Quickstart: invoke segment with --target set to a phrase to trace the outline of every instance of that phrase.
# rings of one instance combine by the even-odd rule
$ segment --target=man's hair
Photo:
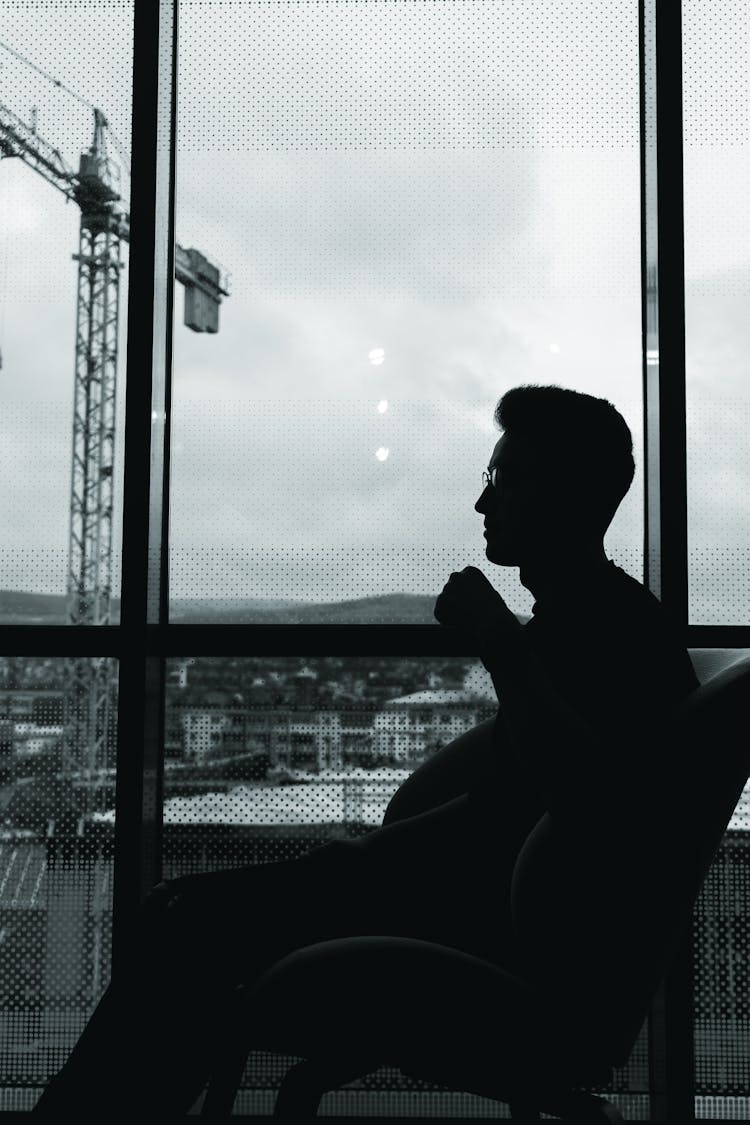
[[[632,434],[623,417],[608,400],[554,385],[522,385],[508,390],[497,403],[494,416],[495,424],[508,435],[529,443],[539,458],[542,471],[563,488],[570,486],[572,498],[587,524],[604,534],[634,477]]]

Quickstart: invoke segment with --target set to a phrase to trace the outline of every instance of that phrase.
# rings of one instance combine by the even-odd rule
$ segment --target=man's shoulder
[[[558,647],[563,644],[567,650],[574,652],[580,649],[587,652],[622,650],[640,650],[647,656],[649,647],[654,656],[658,650],[671,652],[683,649],[683,644],[658,598],[641,582],[612,561],[588,585],[579,591],[577,597],[568,601],[559,600],[555,606],[546,605],[538,616],[528,621],[529,639],[545,646]]]
[[[663,608],[660,601],[647,586],[610,560],[610,564],[603,579],[592,592],[594,607],[598,601],[601,608],[620,609],[625,612],[639,612],[656,619],[665,619]]]
[[[572,626],[576,632],[611,629],[617,618],[625,625],[642,628],[645,621],[656,623],[666,620],[660,601],[644,584],[610,560],[609,565],[603,568],[584,585],[577,585],[568,597],[559,597],[551,604],[535,605],[527,625],[534,632],[548,624],[553,628],[557,625]]]
[[[626,707],[635,716],[687,694],[698,682],[684,642],[658,598],[641,582],[612,562],[588,588],[577,605],[544,618],[529,639],[544,663],[573,697],[583,690],[590,713],[596,713],[598,707],[609,717],[618,706]]]

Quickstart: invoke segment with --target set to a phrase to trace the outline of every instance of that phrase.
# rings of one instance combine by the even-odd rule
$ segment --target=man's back
[[[520,859],[513,874],[513,911],[521,970],[559,996],[558,1010],[581,1016],[581,1028],[602,1029],[608,1019],[633,1009],[631,1035],[637,1031],[639,1015],[654,985],[659,962],[652,964],[652,929],[663,876],[661,826],[680,748],[664,732],[671,712],[699,683],[688,654],[655,596],[611,562],[586,588],[536,604],[525,633],[541,666],[558,692],[594,736],[583,747],[562,732],[557,752],[566,762],[566,793],[575,795],[569,802],[546,789],[543,778],[520,762],[525,785],[548,807],[519,849]]]
[[[688,655],[656,596],[611,560],[594,575],[587,575],[584,584],[568,583],[566,587],[536,602],[525,628],[527,638],[552,683],[570,706],[597,731],[610,734],[614,720],[629,725],[670,708],[699,684]]]
[[[579,742],[572,746],[567,731],[554,732],[553,756],[559,756],[562,767],[576,775],[576,785],[586,788],[624,779],[629,768],[659,765],[652,758],[644,759],[649,734],[676,704],[699,685],[687,651],[654,595],[610,560],[596,572],[548,592],[535,603],[523,633],[548,683],[591,733],[593,752]],[[495,761],[492,769],[504,768],[510,754],[520,768],[518,783],[529,787],[530,794],[544,797],[545,780],[524,757],[524,750],[512,751],[501,705],[494,722]],[[484,773],[473,788],[475,800],[488,808],[493,800],[492,781]]]

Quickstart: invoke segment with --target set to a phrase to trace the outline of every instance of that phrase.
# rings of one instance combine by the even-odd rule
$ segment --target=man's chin
[[[507,545],[499,544],[488,539],[485,548],[486,556],[488,560],[496,565],[505,566],[518,566],[519,562],[516,556]]]

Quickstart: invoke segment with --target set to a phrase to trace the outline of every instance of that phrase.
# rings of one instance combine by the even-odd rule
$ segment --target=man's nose
[[[491,485],[487,485],[480,495],[474,506],[476,511],[481,514],[487,513],[491,506],[491,496],[487,494],[491,493]]]

